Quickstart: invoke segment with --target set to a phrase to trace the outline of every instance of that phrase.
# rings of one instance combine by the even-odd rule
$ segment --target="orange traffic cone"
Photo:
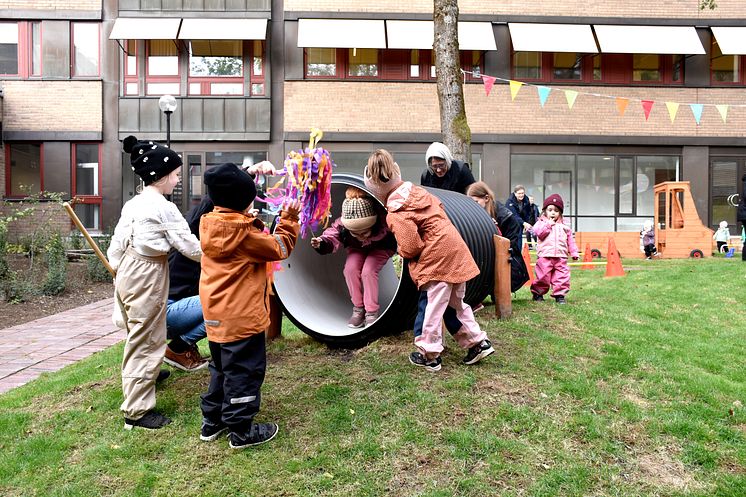
[[[606,271],[605,276],[608,277],[625,276],[625,273],[623,269],[620,255],[616,248],[615,243],[613,238],[609,238],[608,247]]]
[[[588,263],[592,262],[592,255],[590,245],[590,243],[587,243],[583,254],[583,263]],[[594,266],[589,264],[583,264],[580,269],[593,269]]]
[[[523,286],[529,286],[533,283],[535,278],[530,256],[528,244],[524,244],[522,251],[522,256],[528,272],[529,280]]]

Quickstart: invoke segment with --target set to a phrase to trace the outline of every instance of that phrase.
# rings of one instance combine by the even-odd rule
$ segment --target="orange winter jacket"
[[[456,284],[465,282],[479,275],[480,271],[473,259],[468,247],[455,227],[448,218],[439,199],[428,192],[423,188],[406,181],[391,193],[386,202],[387,213],[386,222],[396,238],[400,255],[409,261],[408,266],[411,278],[419,289],[428,282],[436,281]]]
[[[268,262],[286,259],[294,247],[299,231],[298,218],[283,212],[273,235],[264,233],[264,224],[254,216],[218,206],[200,219],[200,239],[203,252],[199,290],[208,339],[219,344],[241,340],[262,332],[269,326],[269,287],[266,268]]]

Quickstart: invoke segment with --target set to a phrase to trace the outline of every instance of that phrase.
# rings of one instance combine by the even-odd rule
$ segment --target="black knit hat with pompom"
[[[183,162],[180,156],[167,147],[152,141],[142,141],[133,136],[128,136],[123,141],[123,150],[131,155],[131,163],[132,169],[137,175],[141,177],[145,185],[149,185],[158,180],[168,175],[173,171],[181,166]]]

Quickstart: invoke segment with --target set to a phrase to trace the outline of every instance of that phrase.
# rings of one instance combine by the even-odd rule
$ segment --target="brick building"
[[[87,201],[77,209],[94,230],[116,222],[121,204],[135,193],[136,182],[118,142],[128,135],[166,141],[166,118],[157,105],[161,95],[174,94],[178,105],[170,120],[172,148],[184,154],[183,182],[173,199],[184,211],[203,194],[202,175],[206,167],[228,161],[243,163],[267,158],[280,165],[287,150],[302,147],[312,126],[325,130],[323,145],[331,151],[340,170],[360,172],[369,152],[382,146],[393,151],[407,179],[417,180],[424,166],[424,152],[430,142],[441,138],[432,54],[432,1],[274,0],[57,0],[0,1],[0,83],[4,90],[3,131],[4,147],[0,179],[5,199],[17,197],[21,183],[82,196]],[[539,201],[550,192],[562,193],[577,231],[634,231],[653,215],[652,185],[663,180],[691,180],[697,209],[706,225],[715,226],[724,218],[735,226],[735,210],[726,203],[746,169],[746,151],[741,142],[746,126],[744,53],[746,8],[740,0],[720,0],[716,10],[699,10],[697,0],[669,2],[548,0],[495,2],[460,0],[460,40],[468,119],[473,136],[473,170],[506,199],[513,184],[522,183]],[[481,75],[497,78],[489,96]],[[525,84],[512,96],[510,80]],[[642,101],[654,102],[647,119]],[[548,91],[543,106],[538,95]]]

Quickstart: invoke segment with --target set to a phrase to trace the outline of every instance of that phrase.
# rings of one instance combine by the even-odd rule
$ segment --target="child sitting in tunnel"
[[[331,254],[343,247],[347,250],[347,255],[344,270],[345,279],[353,306],[352,315],[348,322],[348,327],[357,328],[371,325],[379,316],[379,289],[378,282],[380,270],[396,251],[396,240],[383,221],[377,214],[373,203],[362,190],[350,186],[345,193],[345,199],[342,204],[342,215],[318,237],[311,238],[311,246],[320,254]]]

